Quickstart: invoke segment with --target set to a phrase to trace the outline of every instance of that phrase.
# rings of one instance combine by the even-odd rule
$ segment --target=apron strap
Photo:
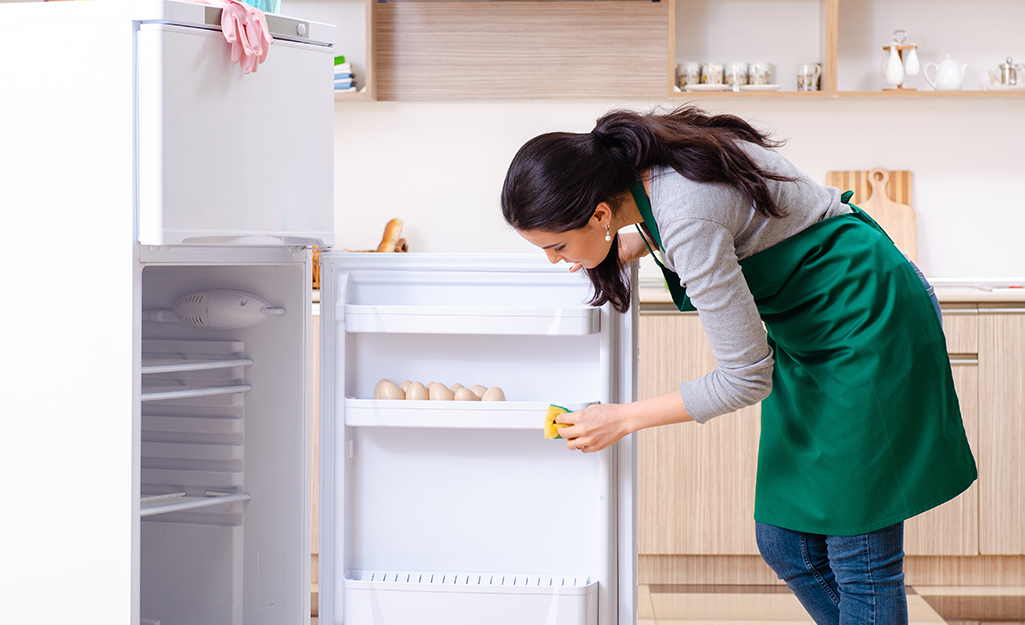
[[[639,225],[635,225],[656,263],[662,271],[667,287],[677,308],[682,311],[691,311],[695,310],[686,294],[686,290],[677,274],[665,267],[641,230]],[[659,248],[663,249],[659,232],[651,210],[650,201],[640,180],[636,179],[630,183],[630,189],[646,227]]]

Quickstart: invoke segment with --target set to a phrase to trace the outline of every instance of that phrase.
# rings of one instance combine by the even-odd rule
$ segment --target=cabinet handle
[[[982,313],[1013,314],[1020,314],[1025,313],[1025,308],[979,308],[977,312]]]
[[[957,366],[978,365],[978,358],[950,358],[950,364],[953,366]]]

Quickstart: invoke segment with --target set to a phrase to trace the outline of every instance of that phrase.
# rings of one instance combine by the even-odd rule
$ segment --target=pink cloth
[[[234,0],[187,0],[196,3],[221,7],[222,11],[221,21],[222,33],[231,47],[232,63],[239,63],[244,74],[255,72],[259,66],[266,58],[273,39],[269,33],[264,12],[250,5]]]

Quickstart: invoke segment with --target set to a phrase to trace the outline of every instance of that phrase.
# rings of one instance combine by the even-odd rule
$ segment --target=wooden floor
[[[815,625],[796,599],[784,586],[639,586],[637,625]],[[1025,587],[915,587],[908,589],[909,618],[911,625],[1025,625]],[[318,625],[318,619],[314,617],[311,625]]]

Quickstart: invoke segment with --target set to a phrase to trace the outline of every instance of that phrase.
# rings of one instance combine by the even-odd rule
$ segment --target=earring
[[[610,227],[607,223],[605,226],[606,231],[605,240],[607,242],[611,241],[612,239],[610,232]]]

